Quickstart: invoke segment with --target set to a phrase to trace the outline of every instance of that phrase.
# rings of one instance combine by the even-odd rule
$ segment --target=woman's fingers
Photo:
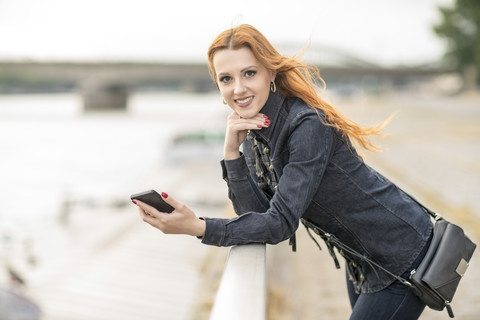
[[[197,236],[202,236],[205,231],[205,222],[197,218],[194,212],[182,203],[162,191],[161,195],[163,199],[175,209],[174,211],[170,213],[160,212],[147,204],[137,200],[135,202],[139,208],[139,212],[142,220],[166,234],[187,234]]]
[[[227,123],[227,138],[229,139],[228,143],[235,143],[236,146],[238,146],[242,143],[245,138],[246,134],[248,130],[257,130],[261,129],[270,125],[270,121],[267,116],[258,113],[255,117],[246,119],[247,118],[241,118],[237,113],[233,112],[233,113],[229,115]]]
[[[170,196],[166,193],[165,192],[161,192],[161,196],[165,202],[172,206],[175,210],[178,208],[180,209],[184,207],[184,204],[178,201],[174,198]]]
[[[234,112],[228,116],[227,121],[227,127],[225,139],[224,150],[224,156],[225,160],[230,160],[238,158],[240,156],[239,149],[240,146],[244,141],[246,137],[248,130],[259,130],[270,125],[270,121],[266,115],[260,113],[251,118],[242,118],[238,113]]]
[[[238,131],[243,130],[258,130],[264,127],[268,127],[270,125],[270,121],[266,115],[259,113],[253,118],[242,118],[238,113],[234,112],[229,115],[228,120],[228,125]]]
[[[139,207],[139,211],[142,212],[147,215],[151,216],[154,210],[156,211],[156,209],[149,205],[139,200],[135,200],[131,201],[133,202]]]

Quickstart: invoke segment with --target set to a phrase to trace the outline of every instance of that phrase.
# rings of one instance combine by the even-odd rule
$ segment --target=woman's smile
[[[254,98],[254,96],[249,96],[249,97],[237,99],[234,100],[236,104],[240,107],[244,108],[249,106],[253,100]]]

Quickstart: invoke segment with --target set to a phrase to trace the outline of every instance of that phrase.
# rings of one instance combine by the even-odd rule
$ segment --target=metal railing
[[[231,248],[219,288],[217,292],[213,308],[211,313],[210,320],[223,320],[227,319],[232,320],[266,320],[266,246],[263,244],[248,244],[250,245],[235,246]]]

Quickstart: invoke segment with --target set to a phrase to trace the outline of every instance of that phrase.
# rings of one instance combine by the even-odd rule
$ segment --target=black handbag
[[[433,212],[425,208],[435,219],[433,238],[425,256],[419,266],[411,272],[410,279],[411,287],[414,293],[430,308],[441,311],[446,307],[450,318],[454,317],[451,303],[460,281],[469,266],[469,262],[477,245],[472,242],[460,227],[442,218]]]
[[[302,219],[302,222],[306,228],[310,236],[320,249],[319,244],[314,238],[309,229],[314,230],[326,243],[330,253],[334,259],[338,269],[340,267],[333,251],[333,246],[342,252],[347,252],[351,255],[363,260],[376,267],[382,270],[410,288],[419,299],[429,307],[435,310],[442,311],[445,307],[451,319],[454,317],[451,303],[460,281],[468,267],[471,258],[476,247],[476,244],[472,242],[460,227],[446,220],[439,215],[424,206],[412,197],[411,198],[416,202],[433,218],[435,222],[433,232],[432,241],[422,261],[416,269],[412,270],[409,280],[397,276],[380,265],[342,243],[333,235],[326,232],[306,219]]]

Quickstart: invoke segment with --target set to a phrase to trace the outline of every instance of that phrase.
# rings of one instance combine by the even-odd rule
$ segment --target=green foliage
[[[448,50],[446,57],[461,71],[466,67],[474,66],[477,71],[477,82],[480,83],[480,48],[480,0],[456,0],[452,7],[439,7],[442,18],[441,22],[433,27],[433,29],[437,35],[447,40],[448,46]]]

